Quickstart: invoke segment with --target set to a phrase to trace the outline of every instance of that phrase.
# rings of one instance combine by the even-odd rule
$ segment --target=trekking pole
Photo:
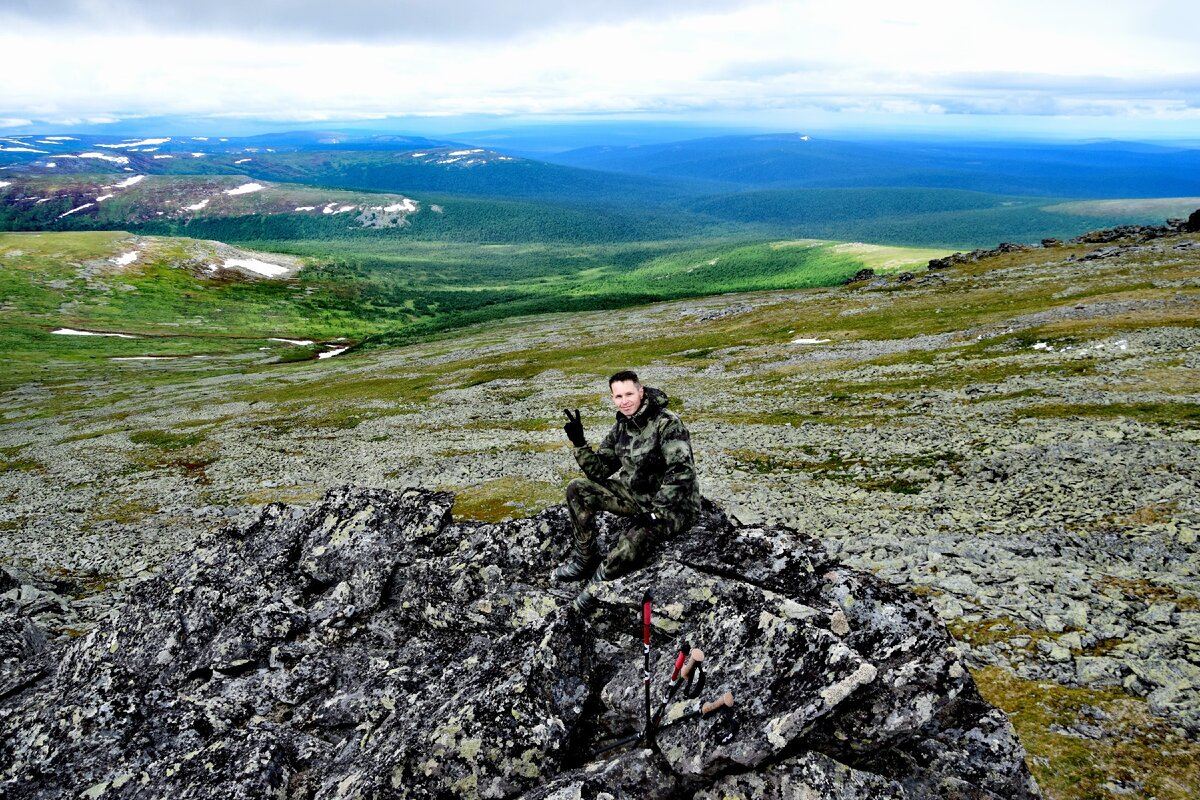
[[[644,659],[643,679],[645,699],[645,724],[643,730],[620,738],[600,748],[593,753],[593,758],[637,741],[644,741],[649,744],[651,731],[650,694],[650,629],[653,597],[648,590],[643,596],[642,603],[643,651]]]
[[[705,704],[700,705],[698,709],[691,711],[672,721],[655,729],[655,733],[661,732],[681,723],[698,718],[706,718],[712,714],[724,708],[731,708],[735,705],[732,692],[726,692],[723,696]],[[593,752],[592,758],[597,758],[607,753],[632,743],[643,740],[644,736],[643,732],[637,732],[613,741]]]
[[[705,685],[705,674],[703,661],[697,663],[695,671],[687,677],[687,682],[685,692],[685,697],[689,699],[698,699],[703,690]]]
[[[645,709],[645,721],[643,734],[648,743],[651,731],[651,701],[650,668],[651,618],[652,603],[653,599],[651,593],[647,590],[644,594],[642,601],[643,652],[644,658],[644,670],[643,674]]]
[[[691,682],[693,670],[701,666],[704,656],[703,650],[696,648],[692,649],[684,662],[685,653],[682,647],[677,656],[676,663],[662,701],[652,719],[652,727],[657,728],[667,707],[680,687],[686,682]]]
[[[724,708],[733,708],[734,704],[734,700],[732,692],[727,691],[724,695],[708,703],[702,704],[698,709],[687,713],[659,728],[660,731],[690,720],[698,718],[705,718],[718,711]]]

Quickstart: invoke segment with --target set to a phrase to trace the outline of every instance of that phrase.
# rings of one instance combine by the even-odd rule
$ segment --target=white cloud
[[[22,127],[32,125],[32,120],[26,119],[7,117],[0,117],[0,128],[17,127]]]
[[[249,33],[255,38],[266,36],[300,37],[311,40],[371,41],[471,41],[504,39],[550,29],[632,19],[668,20],[685,12],[743,6],[748,0],[691,0],[685,8],[673,0],[523,0],[519,3],[490,0],[443,0],[437,4],[421,0],[341,0],[337,4],[321,0],[206,0],[202,3],[164,3],[159,0],[9,0],[9,7],[0,14],[15,22],[44,21],[66,29],[121,31],[126,30],[157,31],[184,28],[205,33]]]
[[[301,44],[258,23],[278,11],[278,2],[154,4],[140,0],[48,0],[24,3],[22,14],[0,12],[0,49],[11,63],[39,63],[39,70],[9,73],[0,111],[16,120],[105,119],[173,115],[307,122],[383,119],[390,116],[640,114],[658,115],[820,109],[891,114],[1094,114],[1190,118],[1200,103],[1200,50],[1182,31],[1200,28],[1200,4],[1185,2],[1116,3],[1097,14],[1093,2],[1014,0],[967,3],[934,0],[846,3],[766,1],[693,3],[685,16],[677,4],[620,2],[502,4],[457,0],[449,6],[399,2],[371,24],[383,30],[407,13],[412,37],[403,41],[346,41],[334,18],[358,17],[345,7],[313,2],[290,2],[288,15],[313,40],[329,24],[328,39]],[[71,11],[95,29],[63,27],[64,12]],[[137,52],[138,58],[94,60],[95,52]],[[489,20],[497,26],[494,36],[476,30]]]

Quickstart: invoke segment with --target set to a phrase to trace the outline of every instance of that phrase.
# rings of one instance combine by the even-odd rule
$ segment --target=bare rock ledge
[[[207,537],[130,590],[124,603],[88,634],[60,644],[26,617],[0,610],[0,798],[460,798],[840,798],[1029,798],[1041,796],[1024,763],[1024,751],[1005,715],[983,701],[944,627],[925,601],[871,576],[829,561],[819,543],[788,528],[740,526],[711,504],[696,527],[666,543],[653,566],[602,588],[599,611],[584,621],[568,609],[572,591],[546,582],[570,537],[564,508],[501,524],[451,521],[452,494],[343,487],[307,509],[271,504],[254,523]],[[735,708],[663,729],[655,745],[592,755],[606,739],[640,729],[643,710],[640,598],[650,588],[656,599],[652,673],[656,704],[681,638],[706,651],[706,699],[731,690]],[[602,538],[612,540],[622,521],[603,517]],[[669,720],[692,707],[679,703],[666,713]]]

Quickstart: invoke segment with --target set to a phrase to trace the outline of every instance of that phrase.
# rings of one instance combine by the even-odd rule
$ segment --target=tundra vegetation
[[[297,153],[231,177],[235,154],[209,159],[208,190],[231,201],[159,221],[134,197],[60,218],[107,177],[32,175],[0,189],[0,342],[5,351],[0,428],[0,562],[46,577],[66,600],[51,633],[77,637],[123,598],[127,586],[208,531],[254,516],[265,502],[314,503],[334,484],[453,489],[457,517],[491,520],[528,516],[557,503],[575,472],[559,409],[580,407],[593,440],[612,422],[603,379],[618,366],[633,366],[668,392],[693,433],[705,493],[744,521],[782,522],[820,537],[839,558],[919,593],[951,625],[984,696],[1011,716],[1048,798],[1200,795],[1200,677],[1198,670],[1200,439],[1200,236],[1192,234],[1017,248],[934,270],[924,266],[953,249],[1071,235],[1177,206],[1145,202],[1111,206],[1064,197],[990,194],[975,190],[749,187],[717,197],[674,182],[664,203],[613,209],[593,201],[634,178],[570,176],[593,205],[544,196],[463,194],[449,177],[403,171],[423,184],[419,210],[391,228],[320,210],[319,202],[384,207],[410,195],[395,173],[370,186],[355,182],[383,157]],[[127,188],[195,206],[198,177],[165,160],[161,172]],[[12,204],[15,190],[66,193],[56,202]],[[280,182],[262,191],[223,195],[250,180]],[[271,277],[237,263],[277,263],[287,274]],[[527,186],[549,186],[569,173],[547,171]]]

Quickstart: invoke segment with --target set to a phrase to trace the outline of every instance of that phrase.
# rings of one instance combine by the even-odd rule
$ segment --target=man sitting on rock
[[[618,578],[644,565],[657,540],[689,528],[700,511],[700,494],[688,432],[679,417],[666,409],[669,397],[659,389],[642,386],[635,372],[625,370],[608,379],[612,398],[617,411],[615,424],[595,451],[586,442],[579,410],[565,411],[568,421],[563,428],[574,447],[574,456],[587,477],[573,480],[566,489],[566,499],[573,526],[574,541],[569,559],[552,573],[556,581],[572,581],[590,577],[589,583],[571,604],[578,611],[589,613],[595,606],[590,590],[592,583]],[[601,563],[593,515],[600,510],[633,517],[633,524]]]

